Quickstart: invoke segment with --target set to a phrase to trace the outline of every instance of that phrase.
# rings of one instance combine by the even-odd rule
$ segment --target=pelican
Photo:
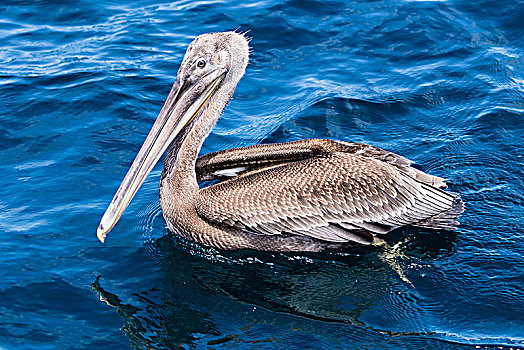
[[[325,139],[308,139],[284,143],[262,144],[214,152],[198,157],[199,151],[231,97],[248,64],[249,54],[249,40],[244,34],[235,32],[201,34],[189,46],[181,64],[174,84],[152,128],[103,217],[97,231],[98,238],[103,242],[163,153],[167,150],[159,187],[160,205],[169,230],[199,244],[223,250],[248,249],[271,251],[321,251],[327,249],[339,249],[359,244],[372,244],[392,230],[408,225],[437,229],[455,229],[464,206],[458,195],[443,189],[447,186],[442,178],[427,174],[413,167],[406,158],[370,145]],[[223,180],[199,190],[198,180]]]

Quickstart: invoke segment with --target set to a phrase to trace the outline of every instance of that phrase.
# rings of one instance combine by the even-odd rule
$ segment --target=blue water
[[[242,348],[273,349],[442,349],[524,347],[524,165],[524,3],[515,0],[481,1],[175,1],[14,1],[0,3],[0,271],[0,349]],[[393,233],[387,240],[398,252],[386,260],[381,249],[369,247],[324,254],[290,254],[246,252],[220,252],[169,237],[157,198],[161,163],[153,171],[103,246],[94,235],[101,217],[164,102],[188,43],[199,33],[238,29],[253,37],[251,63],[232,100],[201,151],[206,152],[264,142],[279,142],[314,137],[369,143],[407,157],[432,174],[448,178],[451,190],[461,194],[467,208],[457,232],[433,232],[408,228]]]

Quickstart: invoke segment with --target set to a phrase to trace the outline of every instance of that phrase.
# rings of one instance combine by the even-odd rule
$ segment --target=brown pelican
[[[464,206],[458,195],[442,190],[447,186],[442,178],[426,174],[412,167],[410,161],[403,157],[370,145],[322,139],[310,139],[284,143],[256,145],[211,153],[197,158],[200,149],[231,97],[248,64],[249,40],[242,34],[235,32],[201,34],[189,46],[181,64],[174,84],[156,121],[102,219],[97,232],[98,238],[103,242],[145,179],[167,148],[160,184],[160,204],[169,229],[192,241],[220,249],[247,249],[285,251],[319,251],[330,248],[340,248],[356,244],[372,244],[380,236],[406,224],[436,229],[454,229]],[[227,179],[200,190],[197,181],[229,177]]]

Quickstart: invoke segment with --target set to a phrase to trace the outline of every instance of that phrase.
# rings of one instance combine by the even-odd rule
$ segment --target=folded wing
[[[197,196],[196,209],[201,217],[213,223],[267,235],[286,234],[302,235],[330,242],[345,242],[372,243],[374,235],[384,234],[398,227],[411,224],[430,227],[451,229],[458,223],[454,220],[463,210],[462,201],[454,194],[437,188],[446,186],[440,178],[425,174],[409,166],[409,162],[404,158],[376,148],[368,146],[356,149],[356,152],[319,152],[307,158],[259,168],[200,190]]]

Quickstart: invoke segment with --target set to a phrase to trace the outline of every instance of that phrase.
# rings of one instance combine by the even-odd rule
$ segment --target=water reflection
[[[240,342],[253,341],[245,335],[252,326],[263,322],[266,331],[268,322],[279,323],[274,313],[353,325],[373,330],[375,324],[387,325],[379,333],[394,335],[428,334],[422,322],[425,310],[419,305],[421,297],[417,297],[417,286],[420,280],[422,262],[427,266],[434,259],[441,259],[453,252],[454,233],[429,233],[401,230],[393,233],[390,244],[401,242],[398,255],[392,257],[412,282],[413,286],[402,281],[399,276],[381,256],[381,250],[376,247],[358,247],[346,252],[311,253],[303,254],[257,252],[253,251],[221,252],[200,246],[168,234],[157,240],[146,244],[146,250],[151,252],[159,267],[161,279],[152,288],[119,297],[101,287],[100,276],[91,286],[103,302],[115,309],[126,323],[122,328],[135,348],[181,347],[187,344],[204,343],[209,345],[225,342]],[[388,326],[389,315],[399,315],[398,309],[403,317],[414,318],[415,322],[402,321]],[[256,310],[271,313],[272,317],[261,316]],[[398,324],[409,324],[411,328],[398,329]],[[385,309],[383,313],[376,313],[377,305]],[[258,340],[269,341],[260,334]]]
[[[121,329],[129,338],[131,346],[136,349],[167,348],[179,348],[192,343],[197,339],[196,334],[217,334],[210,320],[210,314],[196,310],[197,306],[179,301],[182,299],[175,291],[180,290],[181,285],[169,292],[169,288],[164,292],[156,289],[152,289],[132,294],[134,301],[138,306],[123,302],[118,296],[104,289],[100,284],[100,275],[90,287],[97,293],[100,300],[110,306],[116,308],[116,312],[120,315],[125,322]]]

